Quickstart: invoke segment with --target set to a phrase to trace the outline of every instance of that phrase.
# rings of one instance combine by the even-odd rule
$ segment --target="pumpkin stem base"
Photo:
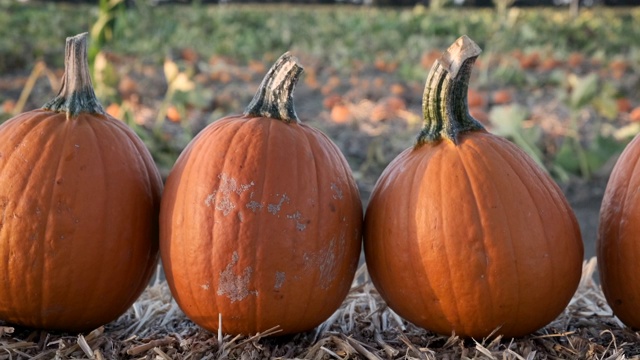
[[[66,39],[65,56],[65,71],[62,80],[62,84],[57,96],[42,107],[43,109],[58,112],[65,112],[68,118],[74,117],[81,113],[104,114],[106,113],[96,97],[91,81],[87,57],[87,33],[83,33]]]
[[[469,114],[467,100],[468,85],[473,65],[481,51],[477,44],[464,34],[451,46],[446,51],[434,64],[428,76],[423,95],[423,111],[424,125],[418,137],[416,146],[428,143],[435,143],[447,139],[457,144],[459,134],[469,131],[484,130],[483,126]]]
[[[303,69],[299,64],[296,58],[287,52],[279,58],[268,72],[262,82],[256,94],[244,112],[244,116],[259,117],[263,117],[280,120],[286,123],[299,122],[293,103],[293,94],[296,84]]]

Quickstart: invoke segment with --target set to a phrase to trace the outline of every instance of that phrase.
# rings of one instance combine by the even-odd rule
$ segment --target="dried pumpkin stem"
[[[465,35],[456,40],[434,64],[428,76],[423,96],[423,109],[424,125],[418,137],[417,146],[427,143],[433,143],[446,139],[458,143],[458,134],[465,132],[484,129],[484,127],[469,114],[467,100],[468,85],[473,64],[481,52],[477,44]]]
[[[286,123],[299,122],[293,103],[293,93],[297,82],[303,69],[299,64],[296,58],[287,52],[279,58],[268,72],[262,82],[255,96],[246,109],[243,115],[255,117],[264,117],[281,120]]]
[[[62,84],[57,96],[42,107],[44,109],[59,112],[66,112],[68,118],[74,117],[81,113],[106,114],[96,96],[91,81],[87,57],[87,33],[83,33],[66,39],[65,56],[65,71],[62,80]]]

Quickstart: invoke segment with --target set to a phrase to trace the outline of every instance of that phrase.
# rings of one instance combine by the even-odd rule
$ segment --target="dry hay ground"
[[[294,358],[317,359],[551,359],[617,359],[640,358],[640,335],[623,326],[611,313],[599,286],[595,281],[596,259],[584,262],[582,279],[578,290],[567,308],[555,321],[530,336],[518,339],[509,339],[498,336],[487,339],[463,340],[455,336],[440,336],[416,327],[402,319],[388,308],[379,296],[369,278],[364,265],[359,269],[348,297],[330,319],[311,332],[285,337],[265,337],[271,333],[277,333],[277,329],[249,337],[233,337],[203,330],[186,318],[172,298],[166,281],[158,282],[147,288],[138,301],[119,320],[84,335],[60,334],[16,328],[0,323],[0,359],[227,359]]]

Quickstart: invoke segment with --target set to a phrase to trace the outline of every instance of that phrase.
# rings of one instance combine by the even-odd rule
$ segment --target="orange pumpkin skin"
[[[0,127],[0,291],[0,319],[13,324],[51,330],[81,331],[90,330],[116,319],[132,304],[147,285],[158,258],[158,216],[162,183],[149,153],[134,133],[121,122],[107,115],[81,114],[71,120],[63,113],[35,109],[11,119]]]
[[[168,283],[177,302],[186,315],[199,325],[211,331],[218,331],[218,314],[222,317],[222,331],[233,334],[251,334],[279,326],[283,334],[310,330],[328,318],[339,306],[348,293],[358,262],[361,246],[362,207],[357,188],[347,163],[337,147],[321,132],[299,122],[286,123],[278,119],[245,115],[223,118],[209,125],[191,142],[178,159],[167,180],[161,208],[161,255]]]
[[[374,284],[387,304],[401,316],[417,325],[437,333],[477,338],[487,337],[493,332],[510,337],[526,335],[546,325],[563,311],[577,288],[581,275],[583,247],[576,218],[558,186],[524,152],[508,141],[485,131],[474,121],[467,120],[470,129],[454,136],[455,141],[445,137],[435,141],[426,141],[406,150],[390,163],[376,183],[365,215],[364,234],[364,248],[368,270]],[[476,46],[467,37],[457,43],[465,50]],[[465,85],[459,89],[459,94],[467,94]]]
[[[596,246],[600,280],[604,294],[614,314],[626,325],[635,329],[640,329],[640,271],[637,266],[640,258],[640,247],[638,241],[640,234],[640,199],[637,192],[640,187],[640,180],[638,176],[638,159],[640,159],[640,139],[637,135],[627,146],[616,163],[609,179],[602,202],[600,213],[599,234]]]
[[[389,306],[400,315],[420,326],[438,333],[480,338],[487,335],[500,326],[498,333],[508,336],[522,336],[534,331],[551,321],[566,307],[577,287],[580,277],[583,252],[579,228],[574,215],[557,185],[527,156],[510,142],[485,132],[476,132],[462,136],[457,147],[449,141],[407,150],[397,157],[384,172],[374,189],[365,217],[365,253],[369,272],[376,287]]]
[[[42,109],[23,113],[0,125],[0,295],[0,319],[12,324],[48,330],[77,331],[91,330],[116,319],[133,303],[146,286],[158,260],[158,219],[162,182],[151,156],[140,139],[126,125],[105,113],[94,94],[88,70],[85,34],[67,38],[65,71],[59,94]]]

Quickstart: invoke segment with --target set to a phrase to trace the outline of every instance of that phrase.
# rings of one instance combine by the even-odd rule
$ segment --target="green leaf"
[[[546,169],[541,151],[536,145],[542,136],[542,130],[538,127],[534,127],[524,128],[524,121],[528,116],[528,112],[526,108],[517,104],[512,105],[496,106],[492,108],[489,115],[492,133],[500,136],[507,137],[517,145],[531,157],[541,168]]]
[[[625,143],[618,141],[611,137],[606,137],[599,134],[592,146],[587,150],[587,157],[590,168],[594,171],[598,170],[603,165],[613,156],[619,154],[625,148]]]
[[[625,143],[618,141],[614,138],[609,136],[598,135],[594,141],[590,143],[589,147],[583,149],[587,167],[588,173],[592,174],[603,166],[611,157],[620,153],[625,148]],[[580,161],[576,149],[575,139],[571,138],[566,138],[556,155],[554,163],[569,173],[578,174],[582,172]]]
[[[573,74],[569,75],[569,83],[572,89],[570,100],[570,106],[576,109],[580,109],[593,101],[598,94],[599,88],[599,79],[597,73],[591,73],[583,77],[579,77]]]
[[[617,118],[618,112],[618,108],[616,100],[617,88],[610,83],[604,83],[599,92],[599,94],[593,101],[593,105],[595,109],[598,113],[604,117],[609,119],[613,119]]]
[[[608,119],[615,119],[618,114],[618,109],[616,101],[613,97],[605,96],[601,96],[593,100],[593,105],[596,111],[602,116]]]
[[[554,159],[554,163],[561,168],[567,172],[574,174],[580,174],[580,163],[577,156],[574,145],[571,138],[565,138],[563,142]]]
[[[527,118],[528,114],[526,108],[516,104],[512,105],[494,106],[490,111],[489,116],[492,132],[497,135],[505,137],[513,137],[517,134],[521,134],[522,130],[523,121]]]

